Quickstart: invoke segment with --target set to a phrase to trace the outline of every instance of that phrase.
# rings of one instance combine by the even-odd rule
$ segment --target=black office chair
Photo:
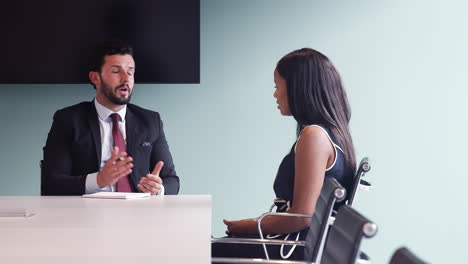
[[[355,175],[354,178],[354,182],[351,190],[348,194],[346,205],[352,206],[353,203],[355,199],[357,193],[360,188],[366,189],[370,189],[371,185],[368,181],[363,180],[362,177],[364,177],[366,173],[370,171],[371,167],[370,165],[369,158],[368,157],[364,157],[360,162]]]
[[[211,242],[222,243],[260,244],[263,244],[264,250],[265,250],[266,260],[269,260],[268,252],[266,250],[266,245],[289,245],[306,246],[305,254],[308,261],[315,263],[320,259],[329,227],[330,216],[335,203],[344,200],[346,196],[346,191],[334,178],[325,180],[318,200],[317,201],[315,211],[313,215],[306,215],[286,213],[279,213],[269,212],[262,215],[258,220],[258,230],[259,228],[260,239],[238,238],[213,238]],[[306,241],[289,241],[274,239],[264,239],[263,233],[261,229],[261,221],[268,216],[308,217],[312,217],[312,223],[306,239]],[[214,257],[211,261],[218,263],[259,263],[258,259],[236,258],[218,258]],[[276,263],[283,263],[281,262],[273,262]]]
[[[408,248],[404,247],[402,247],[395,251],[390,261],[390,264],[426,264],[428,263],[415,256]]]
[[[344,205],[339,209],[335,223],[331,228],[324,248],[322,257],[314,261],[310,258],[314,255],[306,255],[307,259],[303,261],[275,260],[236,258],[212,258],[213,262],[222,263],[240,263],[245,264],[249,263],[253,264],[258,263],[285,264],[355,264],[359,254],[361,241],[363,237],[370,238],[374,236],[377,232],[377,226],[352,208],[346,205]],[[314,247],[313,243],[307,245],[307,247]],[[313,240],[308,240],[309,244]]]
[[[376,235],[377,230],[377,226],[372,222],[352,208],[346,205],[339,208],[334,224],[330,230],[320,264],[355,264],[358,259],[362,237],[370,238]]]
[[[371,186],[372,187],[371,183],[362,179],[371,168],[370,164],[369,159],[368,157],[364,157],[360,162],[357,168],[356,172],[354,176],[353,184],[351,188],[347,194],[346,200],[342,203],[352,206],[358,191],[360,189],[370,190]],[[333,224],[335,215],[336,215],[336,209],[338,209],[340,205],[335,205],[335,210],[333,211],[331,217],[331,224]]]
[[[348,206],[352,206],[358,191],[361,189],[368,190],[372,187],[371,183],[367,181],[362,179],[371,169],[370,161],[368,157],[361,158],[361,160],[357,168],[354,178],[352,189],[348,193],[347,198],[345,202]],[[361,251],[359,258],[359,263],[362,264],[370,263],[370,257],[365,253]],[[333,224],[336,213],[334,210],[332,214],[331,224]]]

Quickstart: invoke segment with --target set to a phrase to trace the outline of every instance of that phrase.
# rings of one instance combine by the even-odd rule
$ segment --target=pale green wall
[[[465,201],[468,172],[464,169],[468,130],[466,114],[468,110],[467,100],[468,18],[465,13],[468,5],[465,1],[390,0],[332,1],[261,1],[201,0],[201,85],[137,85],[133,103],[161,112],[164,119],[166,132],[182,183],[181,194],[213,194],[213,233],[218,237],[225,231],[221,220],[256,216],[265,211],[274,197],[272,183],[279,163],[294,141],[295,125],[292,119],[280,116],[273,98],[273,69],[278,59],[289,51],[306,46],[321,50],[335,63],[345,83],[353,110],[352,129],[358,156],[371,156],[373,168],[369,176],[375,187],[371,193],[361,193],[355,206],[379,225],[379,233],[374,239],[365,241],[364,248],[376,263],[386,263],[391,253],[400,245],[407,245],[432,263],[457,263],[468,258],[468,233],[463,226],[468,222]],[[2,150],[0,158],[0,195],[39,195],[39,161],[42,156],[42,150],[55,110],[93,97],[94,90],[89,85],[0,85],[2,100],[0,108],[4,122],[0,133]],[[31,62],[24,70],[41,67],[40,62]]]

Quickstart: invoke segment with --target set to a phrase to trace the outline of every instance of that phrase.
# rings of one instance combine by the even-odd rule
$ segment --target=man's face
[[[105,56],[104,61],[105,62],[101,69],[101,73],[98,73],[99,77],[95,84],[98,95],[102,99],[114,105],[124,105],[130,102],[134,84],[135,63],[131,55],[111,55],[109,56]]]

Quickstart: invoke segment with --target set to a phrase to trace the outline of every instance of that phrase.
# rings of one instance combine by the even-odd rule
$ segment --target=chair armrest
[[[213,257],[211,262],[218,263],[226,263],[247,264],[256,264],[260,263],[265,264],[308,264],[311,262],[302,261],[282,260],[269,260],[254,258],[227,258]]]
[[[306,246],[306,241],[292,241],[273,239],[264,239],[263,232],[261,228],[261,224],[264,218],[268,216],[298,217],[307,218],[312,218],[313,215],[302,214],[284,213],[268,212],[261,215],[257,220],[257,225],[260,239],[248,238],[212,238],[211,241],[213,243],[225,243],[248,244],[262,244],[264,249],[267,260],[269,260],[269,256],[266,249],[266,245],[291,245]],[[259,262],[259,258],[254,261],[251,259],[236,259],[232,260],[231,258],[213,258],[213,262],[226,263],[291,263],[291,264],[295,262]],[[305,263],[303,262],[296,262],[299,263]],[[241,262],[246,261],[248,262]]]
[[[303,214],[285,213],[268,212],[263,214],[257,219],[257,225],[258,231],[260,235],[260,238],[263,239],[263,232],[261,228],[261,224],[264,218],[268,216],[273,216],[292,217],[311,218],[314,216],[312,215]]]
[[[356,264],[370,264],[371,262],[369,256],[365,253],[361,251],[355,263]]]
[[[313,218],[313,215],[302,214],[284,213],[283,213],[268,212],[263,214],[257,219],[257,226],[259,234],[261,239],[264,239],[263,234],[261,227],[261,224],[264,218],[268,216],[274,216],[293,217]],[[264,252],[267,260],[269,260],[269,257],[268,252],[266,248],[266,244],[262,244],[263,248],[264,248]]]
[[[243,244],[257,244],[278,245],[291,245],[306,246],[306,242],[304,241],[293,241],[274,239],[264,239],[244,238],[215,238],[211,239],[212,244],[213,243],[222,243]]]
[[[372,184],[369,182],[361,179],[358,187],[360,189],[358,190],[366,191],[370,191],[372,188]]]
[[[358,264],[368,264],[372,263],[369,261],[371,260],[365,259],[358,258],[355,263]]]

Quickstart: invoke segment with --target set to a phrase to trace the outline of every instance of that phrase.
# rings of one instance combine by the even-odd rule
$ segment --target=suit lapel
[[[88,113],[88,121],[90,129],[92,134],[96,152],[98,165],[97,167],[99,168],[101,160],[101,155],[102,149],[101,151],[102,146],[100,132],[99,122],[97,113],[95,108],[94,101],[90,102],[90,107]]]

